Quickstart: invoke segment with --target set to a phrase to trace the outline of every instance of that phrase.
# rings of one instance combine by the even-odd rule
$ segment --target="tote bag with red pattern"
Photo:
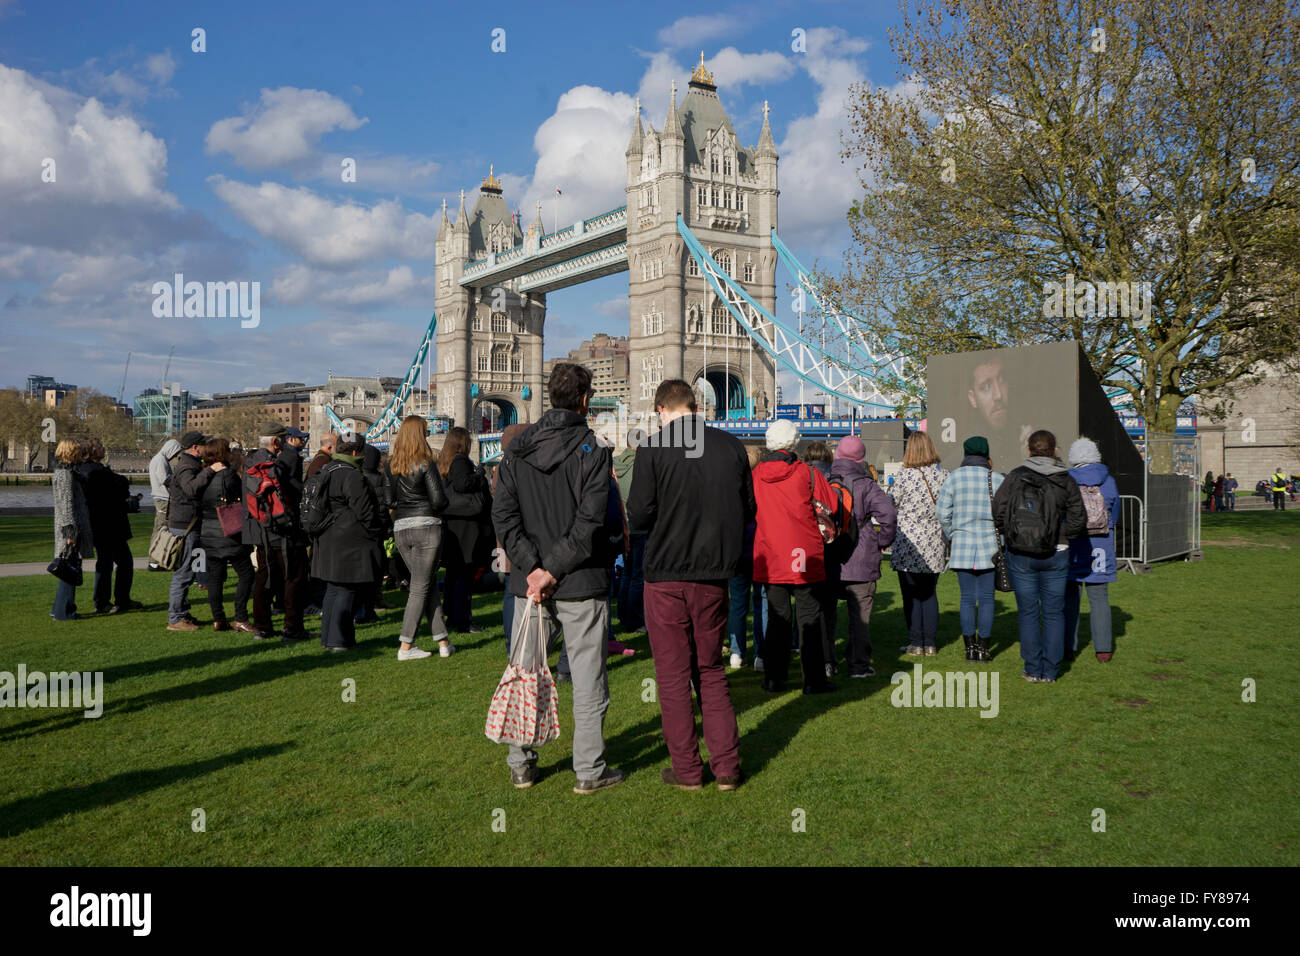
[[[547,642],[544,636],[541,610],[532,599],[524,599],[526,610],[517,617],[511,657],[493,697],[486,720],[485,735],[494,742],[526,747],[536,746],[559,737],[558,693],[547,664],[546,652]]]

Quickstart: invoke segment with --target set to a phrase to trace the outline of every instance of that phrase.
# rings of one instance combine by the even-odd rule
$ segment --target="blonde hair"
[[[55,452],[55,457],[61,462],[68,464],[76,464],[84,461],[82,445],[79,439],[65,437],[58,442]]]
[[[434,459],[427,440],[427,424],[423,416],[411,415],[404,418],[393,443],[389,460],[389,469],[393,475],[410,475],[420,465],[427,465]]]
[[[914,431],[908,440],[902,465],[906,468],[916,468],[939,463],[941,459],[937,452],[933,443],[927,433],[920,431]]]
[[[750,445],[745,447],[751,471],[761,462],[762,456],[762,450],[755,446]]]

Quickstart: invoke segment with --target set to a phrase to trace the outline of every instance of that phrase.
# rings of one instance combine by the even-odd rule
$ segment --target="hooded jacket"
[[[824,547],[813,509],[813,496],[833,508],[837,498],[822,474],[787,451],[771,452],[753,471],[754,492],[757,509],[757,527],[754,544],[754,580],[763,583],[803,585],[821,582],[826,578]]]
[[[702,427],[703,419],[689,415],[676,418],[633,452],[640,460],[627,502],[627,518],[630,531],[648,532],[643,568],[646,582],[693,581],[721,583],[734,576],[744,560],[745,531],[756,510],[752,479],[744,446],[735,438],[716,428]]]
[[[170,530],[182,533],[194,520],[194,530],[201,530],[201,519],[199,505],[208,484],[217,472],[186,451],[182,451],[173,462],[173,472],[168,484],[170,499],[167,517]]]
[[[1091,463],[1069,469],[1069,474],[1079,486],[1087,485],[1098,486],[1109,515],[1109,527],[1107,535],[1075,538],[1069,542],[1070,560],[1069,580],[1092,584],[1109,583],[1117,580],[1117,566],[1115,548],[1115,527],[1118,521],[1120,509],[1119,493],[1116,484],[1104,463]]]
[[[171,461],[182,450],[178,439],[168,439],[161,448],[152,458],[149,465],[149,472],[152,498],[155,502],[169,499],[169,491],[166,483],[172,472]]]
[[[837,476],[848,486],[854,497],[853,515],[859,526],[859,539],[856,547],[840,567],[840,579],[847,583],[860,583],[878,580],[881,575],[882,551],[891,545],[896,535],[897,511],[892,500],[870,476],[864,464],[853,460],[840,458],[832,463],[832,475]],[[878,532],[872,524],[880,525]]]
[[[371,583],[379,579],[383,565],[382,535],[383,525],[374,491],[360,470],[360,456],[336,454],[325,468],[329,470],[325,481],[326,505],[335,515],[334,519],[320,536],[314,540],[311,552],[311,575],[324,581],[355,586]]]
[[[1023,482],[1034,480],[1031,475],[1044,479],[1053,496],[1056,513],[1060,519],[1056,551],[1069,540],[1086,536],[1086,512],[1078,486],[1067,470],[1053,459],[1044,457],[1032,457],[1011,472],[995,493],[993,506],[995,525],[1006,540],[1010,505]],[[1051,557],[1051,552],[1044,554],[1031,554],[1019,550],[1006,541],[1009,552],[1040,558]]]
[[[558,580],[553,599],[576,600],[608,596],[610,577],[609,532],[605,526],[611,482],[611,453],[600,444],[582,416],[564,409],[551,409],[513,441],[501,462],[492,512],[494,528],[511,562],[510,589],[518,597],[527,596],[527,575],[541,567]]]

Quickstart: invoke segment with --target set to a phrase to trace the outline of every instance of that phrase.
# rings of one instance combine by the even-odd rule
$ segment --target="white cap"
[[[766,429],[766,448],[771,451],[792,451],[798,444],[800,437],[800,433],[794,422],[787,419],[777,419]]]
[[[1098,463],[1102,460],[1098,447],[1091,439],[1081,438],[1071,444],[1066,458],[1071,466],[1078,466],[1093,463]]]

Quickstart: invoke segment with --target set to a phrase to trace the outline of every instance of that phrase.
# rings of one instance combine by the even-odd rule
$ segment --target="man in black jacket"
[[[510,586],[513,595],[534,602],[543,620],[548,646],[562,629],[570,665],[574,694],[573,764],[578,780],[574,792],[587,795],[623,781],[623,771],[607,766],[604,757],[603,723],[609,700],[605,653],[610,579],[606,518],[612,465],[609,449],[601,445],[585,421],[592,391],[590,371],[579,365],[557,362],[547,384],[552,408],[513,441],[501,464],[492,515],[496,531],[511,563]],[[535,750],[511,746],[507,760],[516,788],[530,788],[537,778]],[[516,618],[526,610],[517,605]]]
[[[245,463],[243,488],[245,499],[243,542],[255,546],[257,568],[253,592],[253,611],[254,625],[261,639],[273,637],[272,598],[277,591],[281,593],[284,612],[284,643],[308,639],[303,622],[303,610],[306,602],[308,561],[306,541],[299,528],[298,508],[303,488],[300,446],[287,441],[288,429],[279,421],[268,421],[262,425],[258,449],[249,455]],[[248,494],[256,491],[259,483],[248,472],[261,462],[272,462],[272,473],[280,491],[287,517],[282,524],[258,522],[247,508]]]
[[[654,661],[664,734],[672,764],[660,774],[665,783],[689,791],[702,787],[703,765],[699,754],[691,692],[693,682],[700,700],[704,735],[711,757],[711,770],[721,790],[734,790],[740,782],[737,723],[730,697],[722,655],[729,610],[729,581],[742,561],[745,527],[757,510],[746,450],[738,440],[720,430],[703,425],[690,384],[677,378],[660,383],[654,401],[662,426],[637,452],[628,504],[628,529],[648,532],[644,561],[645,614]]]
[[[218,461],[205,467],[200,459],[209,438],[198,431],[190,431],[181,438],[182,451],[176,458],[168,485],[169,492],[168,525],[172,533],[185,539],[179,565],[171,579],[167,630],[192,631],[198,629],[198,623],[190,614],[188,590],[195,577],[192,555],[200,536],[200,501],[207,486],[215,474],[227,467]]]
[[[130,594],[133,581],[133,558],[128,541],[132,537],[126,504],[130,493],[128,479],[103,463],[106,451],[99,438],[89,438],[89,460],[80,465],[77,470],[82,478],[96,547],[96,556],[93,596],[96,612],[112,614],[142,607],[141,603],[131,599]],[[112,579],[115,565],[117,573],[116,583]]]
[[[1016,597],[1024,678],[1031,683],[1055,683],[1065,647],[1064,607],[1069,564],[1068,539],[1087,537],[1087,515],[1078,485],[1056,456],[1056,437],[1048,430],[1037,430],[1028,437],[1028,459],[1009,473],[994,495],[992,510],[995,524],[1006,545],[1008,570]]]

